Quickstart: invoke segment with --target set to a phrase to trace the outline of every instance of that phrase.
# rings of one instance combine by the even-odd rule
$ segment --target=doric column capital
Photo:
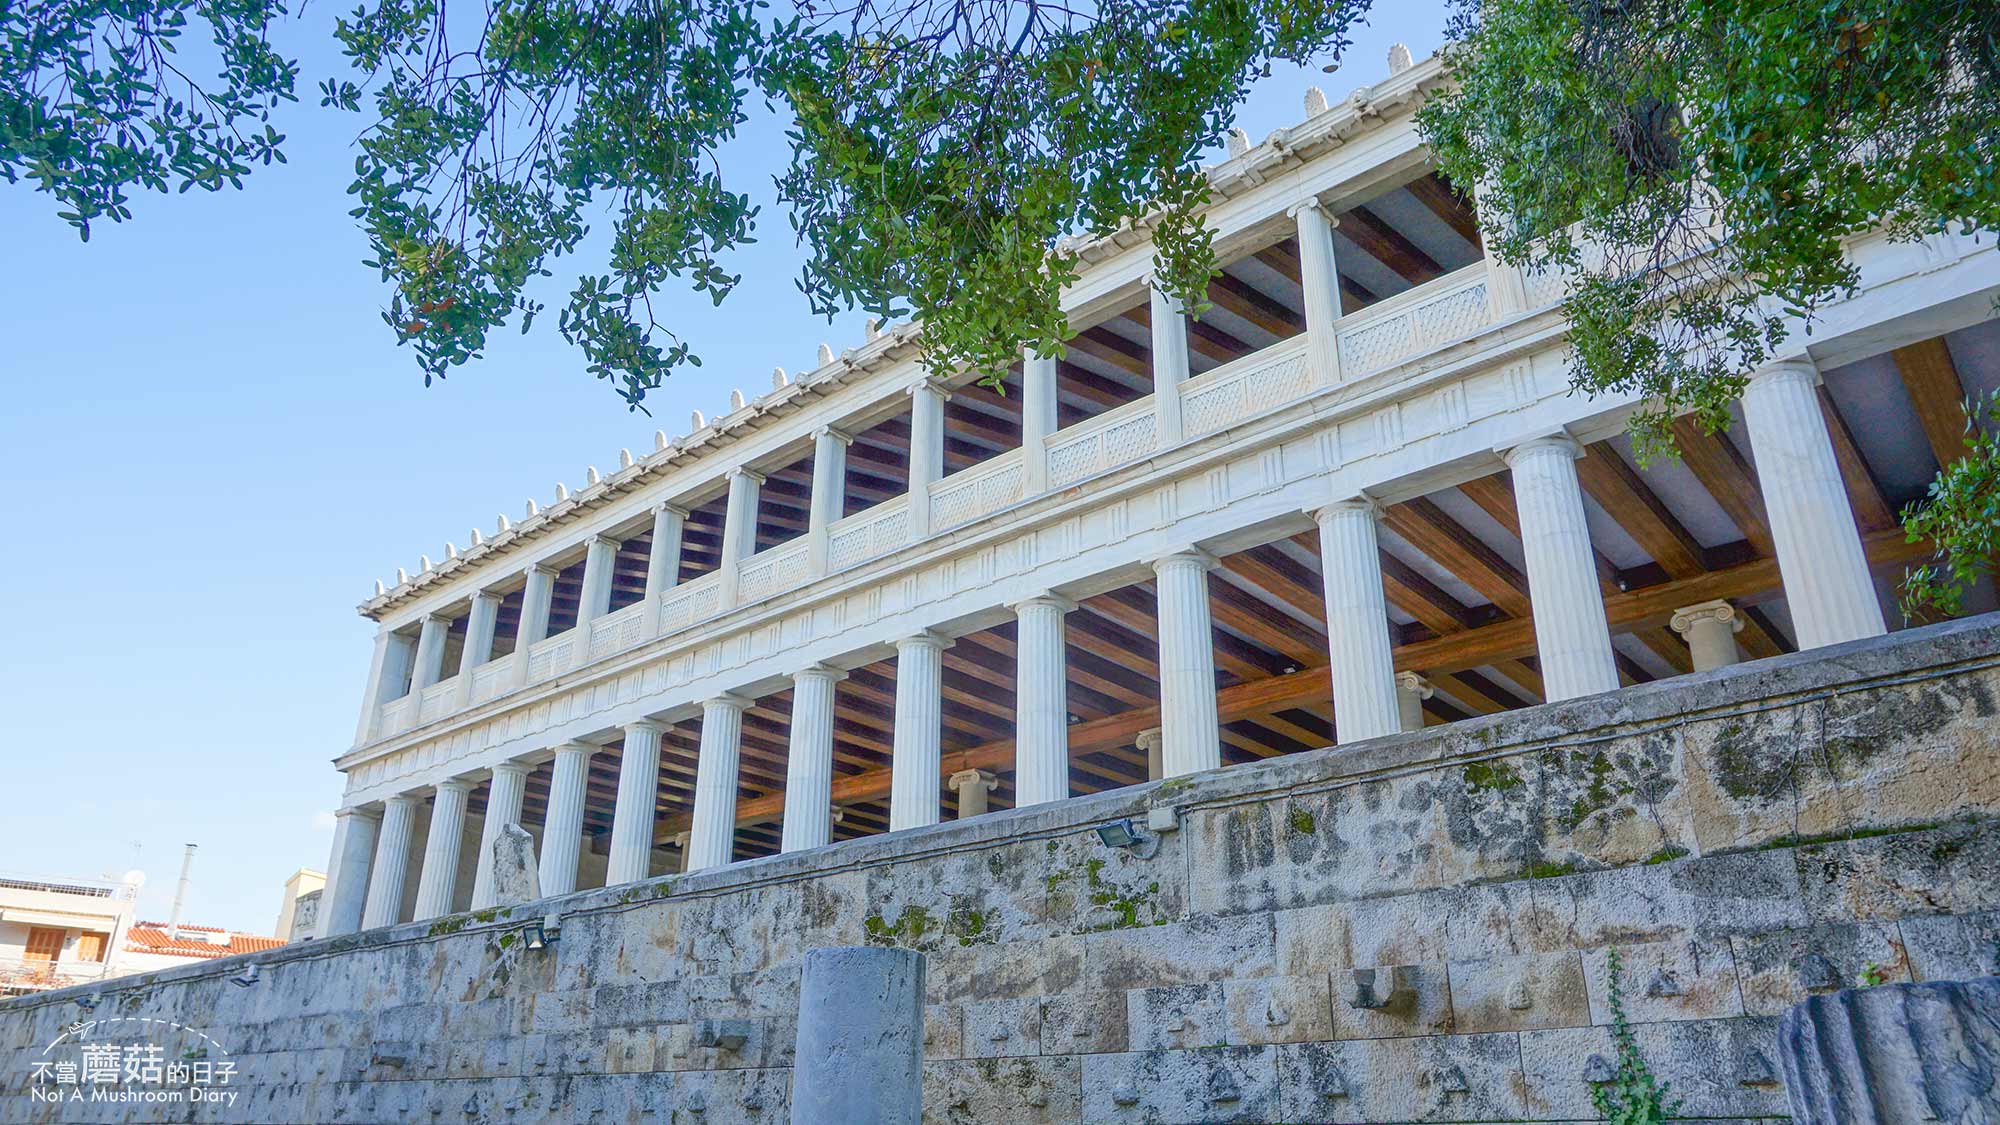
[[[1025,608],[1046,606],[1054,608],[1061,612],[1066,613],[1076,608],[1075,602],[1052,591],[1044,591],[1010,604],[1009,608],[1018,615]]]
[[[813,663],[792,673],[794,681],[813,678],[822,679],[835,683],[847,679],[849,675],[847,671],[822,663]]]
[[[1197,567],[1204,572],[1211,570],[1220,564],[1220,560],[1213,554],[1198,547],[1189,545],[1157,558],[1150,564],[1156,575],[1165,575],[1169,570],[1191,566]]]
[[[843,445],[851,445],[855,439],[853,434],[839,428],[829,425],[824,425],[814,429],[813,436],[816,442],[825,439],[831,439],[837,441]]]
[[[369,821],[379,821],[381,816],[380,811],[357,806],[335,810],[336,821],[346,818],[356,818]]]
[[[755,701],[751,698],[734,692],[723,692],[704,701],[703,706],[705,711],[711,708],[722,709],[732,709],[740,712],[753,705]]]
[[[1355,515],[1364,515],[1373,519],[1380,519],[1384,506],[1376,499],[1364,493],[1327,504],[1306,509],[1306,514],[1318,523],[1325,523],[1336,518]]]
[[[1798,356],[1771,363],[1751,373],[1749,377],[1749,384],[1753,386],[1783,382],[1802,382],[1809,386],[1816,387],[1823,381],[1817,365],[1808,357]]]
[[[941,652],[952,647],[955,643],[955,639],[932,630],[925,630],[914,635],[898,639],[895,643],[900,653],[905,647],[916,648],[928,648]]]
[[[531,764],[516,760],[510,760],[494,764],[490,769],[492,775],[496,778],[504,774],[524,779],[534,768]]]
[[[1670,626],[1674,632],[1685,637],[1698,622],[1713,621],[1728,625],[1732,633],[1742,631],[1745,623],[1741,613],[1727,601],[1718,599],[1676,609],[1670,621]]]
[[[1149,753],[1163,746],[1164,731],[1159,726],[1140,731],[1135,737],[1135,747],[1140,750]]]
[[[633,732],[652,733],[657,735],[664,734],[670,724],[662,720],[651,718],[640,718],[624,724],[624,730],[628,736]]]
[[[579,741],[568,741],[555,748],[555,755],[559,760],[566,756],[577,756],[586,760],[603,748],[595,744]]]
[[[1405,671],[1397,674],[1396,679],[1398,690],[1412,695],[1421,700],[1429,700],[1435,693],[1435,687],[1417,672]]]
[[[948,786],[955,791],[961,791],[975,784],[981,785],[989,792],[998,788],[998,777],[991,771],[980,769],[960,770],[951,775],[948,781]]]
[[[398,808],[414,809],[420,802],[420,797],[412,792],[397,793],[383,800],[383,814],[385,815],[392,810]]]
[[[462,775],[443,779],[436,783],[436,789],[440,795],[447,790],[451,790],[461,794],[468,794],[476,783],[474,778]]]
[[[1523,457],[1553,450],[1565,452],[1573,459],[1580,459],[1584,453],[1583,446],[1566,433],[1560,431],[1535,437],[1498,452],[1511,469]]]

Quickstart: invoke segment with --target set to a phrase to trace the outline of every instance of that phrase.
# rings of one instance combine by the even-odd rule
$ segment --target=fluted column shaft
[[[458,705],[462,708],[471,702],[474,670],[490,660],[497,621],[497,613],[502,600],[499,594],[481,590],[473,595],[464,646],[459,665]]]
[[[1207,573],[1216,560],[1206,552],[1189,549],[1154,561],[1157,593],[1164,776],[1175,777],[1219,768],[1221,763],[1212,624],[1208,593]]]
[[[567,895],[576,889],[580,861],[589,758],[598,750],[594,745],[574,742],[562,745],[556,752],[541,845],[539,869],[540,887],[545,896]]]
[[[831,840],[831,795],[835,686],[846,674],[836,669],[817,664],[794,674],[781,851],[789,852],[824,846]]]
[[[751,701],[740,696],[728,695],[705,701],[698,755],[694,813],[686,864],[688,872],[727,864],[732,861],[740,758],[740,743],[743,711]]]
[[[678,583],[687,510],[672,504],[662,503],[655,507],[645,583],[645,594],[653,608],[651,618],[653,625],[651,632],[657,632],[658,600]]]
[[[471,908],[475,910],[489,909],[496,904],[493,870],[493,847],[505,824],[520,824],[529,766],[518,762],[503,762],[493,767],[476,863]]]
[[[1404,728],[1390,644],[1377,528],[1378,508],[1372,500],[1357,498],[1334,503],[1313,513],[1319,529],[1337,743],[1343,744],[1398,732]]]
[[[1017,805],[1022,807],[1066,798],[1070,795],[1068,769],[1065,626],[1065,614],[1074,604],[1057,596],[1043,595],[1017,604],[1017,700],[1015,780]]]
[[[338,810],[326,885],[323,890],[321,915],[315,927],[317,936],[323,938],[356,932],[361,926],[370,880],[373,857],[379,833],[379,816],[352,808]]]
[[[398,795],[387,799],[379,828],[361,925],[365,930],[398,922],[408,872],[414,822],[418,801],[413,795]]]
[[[415,906],[414,921],[435,918],[452,912],[452,904],[456,891],[461,846],[470,786],[467,781],[453,778],[439,783],[435,794]]]
[[[1041,357],[1030,351],[1024,353],[1022,365],[1022,440],[1025,495],[1032,496],[1046,491],[1049,487],[1047,438],[1058,429],[1058,365],[1054,357]]]
[[[946,390],[927,378],[910,388],[911,401],[908,519],[912,540],[922,540],[929,535],[931,528],[931,486],[942,477],[944,466],[944,405],[950,396]]]
[[[409,674],[414,654],[414,643],[408,636],[385,629],[378,631],[354,745],[362,745],[370,741],[376,733],[380,708],[401,693],[404,680]]]
[[[639,720],[625,726],[606,885],[610,886],[644,880],[651,875],[650,862],[656,815],[663,724],[649,720]]]
[[[585,570],[579,601],[576,644],[577,664],[581,666],[589,657],[590,623],[609,611],[613,574],[620,545],[617,540],[600,535],[592,537],[587,546]]]
[[[556,568],[536,563],[527,569],[521,615],[515,647],[518,662],[516,678],[519,684],[527,684],[530,674],[530,649],[539,642],[547,638],[551,612],[554,581],[558,572]]]
[[[1164,449],[1182,442],[1185,433],[1180,385],[1191,376],[1186,321],[1178,302],[1161,291],[1156,284],[1149,287],[1149,312],[1156,420],[1158,431],[1158,448]]]
[[[1802,650],[1878,635],[1886,632],[1883,615],[1817,395],[1818,374],[1808,362],[1785,362],[1753,373],[1742,401],[1757,475],[1763,492],[1788,607]]]
[[[1617,689],[1619,680],[1575,463],[1582,451],[1574,440],[1560,435],[1531,440],[1508,452],[1524,552],[1538,654],[1548,702],[1579,697]]]
[[[1340,373],[1335,324],[1342,312],[1332,231],[1339,223],[1314,199],[1291,209],[1297,228],[1305,322],[1311,337],[1309,348],[1309,367],[1316,385],[1331,385],[1340,381]]]
[[[827,573],[831,524],[843,518],[846,498],[846,465],[851,436],[830,426],[815,430],[812,477],[808,519],[808,546],[810,570],[814,575]]]
[[[744,468],[730,470],[727,476],[728,486],[719,568],[722,576],[719,580],[721,605],[727,607],[736,605],[741,563],[756,552],[756,531],[762,475]]]
[[[898,641],[897,650],[891,791],[890,831],[896,831],[939,823],[942,725],[942,652],[952,643],[943,636],[927,633]]]
[[[439,613],[424,617],[417,646],[411,689],[412,693],[418,693],[435,684],[442,678],[445,653],[445,644],[450,625],[450,620]]]

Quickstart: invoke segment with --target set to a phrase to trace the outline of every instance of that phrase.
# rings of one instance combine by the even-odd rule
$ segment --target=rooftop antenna
[[[184,859],[168,925],[168,940],[179,940],[179,926],[186,896],[190,883],[192,862],[197,845],[189,842],[185,847]]]

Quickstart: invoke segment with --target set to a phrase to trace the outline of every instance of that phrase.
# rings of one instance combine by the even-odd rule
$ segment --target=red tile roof
[[[179,940],[169,939],[166,923],[137,922],[128,933],[127,951],[141,953],[210,959],[273,948],[285,944],[280,938],[230,932],[215,928],[181,923],[180,930],[216,934],[228,933],[228,944],[212,943],[206,940],[183,937]]]

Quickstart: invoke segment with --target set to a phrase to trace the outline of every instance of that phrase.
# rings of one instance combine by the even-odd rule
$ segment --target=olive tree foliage
[[[1670,420],[1690,411],[1710,433],[1725,426],[1750,371],[1772,356],[1827,303],[1855,292],[1858,279],[1841,241],[1874,229],[1909,241],[1958,223],[1973,231],[2000,231],[2000,4],[1937,0],[1470,0],[1457,15],[1447,63],[1457,89],[1428,104],[1420,118],[1444,171],[1458,182],[1479,184],[1490,252],[1532,270],[1564,271],[1574,385],[1585,393],[1624,392],[1643,396],[1631,428],[1642,460],[1671,451]]]
[[[381,272],[395,290],[386,318],[432,377],[481,353],[490,333],[517,318],[524,331],[539,311],[527,285],[580,248],[591,216],[611,216],[610,260],[582,271],[560,313],[560,329],[634,407],[681,363],[698,363],[688,331],[663,322],[652,303],[665,285],[687,284],[721,302],[739,278],[727,271],[727,251],[755,237],[760,216],[717,156],[759,98],[791,118],[792,163],[776,184],[794,235],[809,251],[800,286],[817,313],[863,308],[885,318],[914,315],[932,372],[997,376],[1027,345],[1052,355],[1067,333],[1057,298],[1076,261],[1057,247],[1062,236],[1144,221],[1155,237],[1162,286],[1196,305],[1214,266],[1198,152],[1220,138],[1249,81],[1273,62],[1337,53],[1358,7],[1341,0],[1101,0],[1095,3],[907,0],[773,11],[758,0],[499,0],[454,18],[440,0],[374,0],[340,23],[339,34],[361,76],[324,87],[328,103],[359,110],[370,99],[377,122],[363,134],[353,190]]]
[[[286,9],[274,0],[0,0],[0,180],[29,183],[55,198],[59,216],[87,240],[94,221],[129,219],[129,192],[237,188],[254,166],[282,160],[281,137],[270,123],[270,111],[294,96],[297,67],[272,48],[266,34]]]

